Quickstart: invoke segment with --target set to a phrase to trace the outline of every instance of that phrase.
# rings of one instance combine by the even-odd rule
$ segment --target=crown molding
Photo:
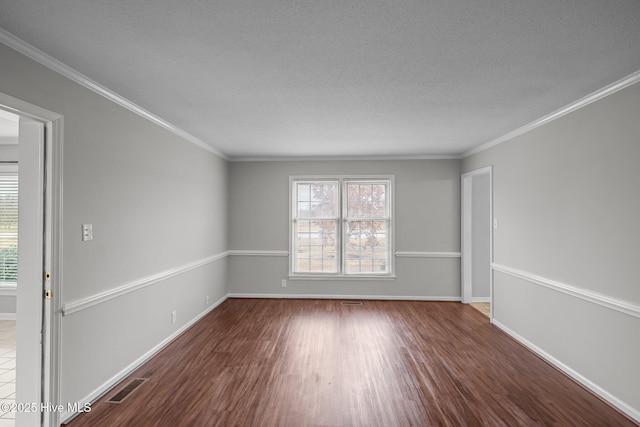
[[[229,160],[228,156],[199,139],[156,115],[146,110],[129,100],[105,87],[63,63],[17,37],[3,29],[0,28],[0,42],[46,67],[119,105],[186,140],[195,145],[225,160]]]
[[[234,162],[285,161],[353,161],[362,160],[366,161],[385,160],[455,160],[464,158],[496,146],[590,104],[640,81],[640,70],[635,72],[560,109],[506,134],[466,151],[456,154],[432,154],[373,156],[283,156],[279,157],[263,156],[228,156],[205,142],[139,106],[127,99],[94,81],[3,29],[0,28],[0,42],[33,60],[81,85],[144,118],[166,129],[197,146],[223,159]]]
[[[526,125],[493,140],[482,144],[461,154],[459,158],[464,158],[488,149],[498,145],[546,124],[567,114],[571,113],[588,105],[636,83],[640,81],[640,70],[631,74],[564,107],[538,119]]]
[[[457,160],[462,158],[462,154],[436,154],[432,155],[426,154],[418,154],[414,155],[398,155],[376,156],[349,156],[351,155],[340,156],[266,156],[247,157],[241,156],[233,156],[228,159],[232,162],[262,162],[295,161],[380,161],[403,160]]]

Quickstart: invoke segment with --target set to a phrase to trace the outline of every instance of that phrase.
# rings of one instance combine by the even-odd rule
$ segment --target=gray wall
[[[640,287],[638,283],[638,243],[640,236],[640,173],[638,167],[640,156],[640,83],[627,88],[500,145],[464,159],[462,170],[466,172],[492,164],[494,175],[494,216],[499,222],[499,228],[494,231],[494,261],[497,265],[525,272],[524,277],[496,270],[494,280],[494,319],[632,409],[640,418],[640,375]],[[593,302],[543,286],[531,279],[531,275],[562,283],[579,294],[595,297]],[[609,297],[631,305],[632,315],[605,306]]]
[[[10,144],[4,145],[4,144],[0,146],[0,161],[18,162],[18,144]]]
[[[490,173],[473,175],[471,191],[472,195],[471,199],[472,207],[472,235],[471,239],[472,261],[472,297],[479,299],[488,299],[490,296],[490,276],[491,260],[490,235],[491,231],[490,204]]]
[[[63,273],[61,290],[64,303],[76,301],[227,251],[227,162],[36,63],[0,43],[0,92],[64,115]],[[93,392],[205,309],[205,295],[210,296],[212,303],[226,296],[227,260],[223,258],[205,266],[62,317],[61,396],[63,402],[76,402]],[[93,224],[94,241],[81,243],[81,226],[84,222]],[[171,313],[177,310],[177,323],[171,324]]]
[[[460,252],[460,162],[456,160],[414,160],[409,161],[335,161],[291,162],[233,162],[230,166],[230,246],[232,250],[266,250],[287,251],[289,247],[289,175],[344,175],[395,174],[395,251],[426,252]],[[343,295],[429,297],[460,298],[460,258],[396,258],[396,280],[352,280],[324,281],[290,280],[286,289],[281,287],[281,280],[288,278],[288,257],[250,256],[232,256],[230,262],[230,281],[229,292],[233,294],[294,295]]]
[[[15,316],[16,310],[16,300],[15,291],[0,291],[0,319],[11,319]]]

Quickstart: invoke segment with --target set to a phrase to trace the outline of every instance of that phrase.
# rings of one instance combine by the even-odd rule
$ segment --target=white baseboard
[[[0,313],[0,320],[16,320],[16,313]]]
[[[570,367],[546,352],[534,344],[493,318],[493,324],[517,341],[522,344],[542,358],[588,389],[619,410],[637,422],[640,422],[640,411],[630,406],[588,379]]]
[[[461,297],[445,296],[400,296],[378,295],[343,295],[311,294],[269,294],[247,293],[229,293],[226,297],[233,298],[254,298],[277,299],[347,299],[370,300],[406,300],[429,301],[461,301]]]
[[[115,375],[82,399],[78,401],[76,407],[83,408],[85,403],[94,402],[107,392],[114,386],[136,369],[157,354],[161,350],[199,320],[226,300],[229,295],[225,295],[176,331]],[[62,413],[60,419],[62,424],[66,423],[79,414],[78,412],[71,412],[67,411]]]
[[[471,300],[471,302],[491,302],[491,297],[472,297]]]

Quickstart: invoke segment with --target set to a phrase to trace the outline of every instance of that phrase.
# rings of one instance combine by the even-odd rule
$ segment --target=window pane
[[[328,182],[300,183],[296,183],[296,198],[297,202],[296,211],[297,218],[336,218],[338,214],[338,182],[326,181]]]
[[[346,248],[346,273],[386,273],[388,264],[387,260],[389,248],[388,243],[388,221],[348,221],[346,236],[347,241]]]
[[[373,199],[372,212],[373,216],[379,218],[384,218],[388,217],[388,212],[386,200],[386,194],[387,192],[385,184],[377,184],[372,187],[372,201]]]
[[[386,218],[388,214],[386,199],[387,185],[383,183],[348,183],[346,187],[347,189],[347,214],[348,218]]]
[[[306,273],[337,273],[337,253],[336,240],[337,220],[326,220],[322,221],[304,220],[298,220],[296,224],[295,233],[295,255],[294,271]]]

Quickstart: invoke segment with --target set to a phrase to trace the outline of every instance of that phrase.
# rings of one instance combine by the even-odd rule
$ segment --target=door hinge
[[[53,293],[51,289],[46,289],[44,292],[44,298],[47,299],[51,299]]]

